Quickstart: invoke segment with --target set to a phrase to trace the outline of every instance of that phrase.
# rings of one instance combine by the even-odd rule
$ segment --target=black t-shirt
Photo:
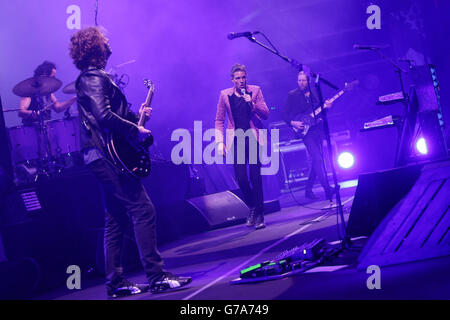
[[[42,96],[40,97],[42,105],[40,107],[36,98],[37,97],[31,97],[31,101],[29,106],[27,110],[38,111],[48,106],[52,103],[50,94],[46,96]],[[31,125],[34,123],[40,122],[38,118],[33,119],[30,115],[30,117],[22,119],[22,123],[25,125]],[[44,111],[42,111],[41,115],[44,121],[45,120],[50,120],[51,118],[51,109],[49,108]]]
[[[251,112],[251,108],[250,103],[247,103],[242,96],[236,96],[236,94],[232,94],[229,98],[230,105],[233,119],[234,119],[235,127],[237,129],[242,129],[245,131],[249,129],[250,127]],[[249,94],[251,95],[251,91]]]

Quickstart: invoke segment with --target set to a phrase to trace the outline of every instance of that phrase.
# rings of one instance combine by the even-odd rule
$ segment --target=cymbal
[[[33,77],[25,80],[17,84],[13,89],[13,93],[18,96],[23,97],[30,97],[35,96],[39,91],[39,95],[42,96],[48,95],[58,90],[62,85],[61,81],[53,77],[43,76]]]
[[[70,94],[74,94],[76,93],[75,82],[76,81],[72,82],[65,86],[62,91],[64,92],[62,93]]]

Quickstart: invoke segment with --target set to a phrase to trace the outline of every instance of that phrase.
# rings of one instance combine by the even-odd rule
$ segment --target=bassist
[[[289,92],[285,109],[283,111],[283,117],[287,124],[292,127],[298,136],[303,138],[303,141],[307,149],[311,163],[309,176],[306,184],[305,193],[305,197],[313,200],[317,199],[312,190],[317,177],[324,190],[326,199],[331,200],[333,191],[329,185],[325,169],[324,163],[322,146],[323,142],[323,130],[320,115],[316,115],[311,118],[308,124],[301,118],[314,112],[319,105],[317,96],[311,89],[309,83],[309,77],[302,70],[298,75],[297,80],[298,88]],[[323,106],[327,108],[331,106],[331,101],[327,100]],[[306,135],[299,135],[308,125],[308,129]]]

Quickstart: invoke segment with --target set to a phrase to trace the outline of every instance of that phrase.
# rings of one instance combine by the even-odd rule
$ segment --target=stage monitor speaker
[[[281,207],[279,199],[268,198],[272,200],[265,200],[263,206],[263,211],[264,215],[280,211]],[[244,201],[244,197],[242,191],[239,189],[230,190],[230,191],[237,196],[243,201]],[[264,194],[264,198],[266,198],[266,189],[263,189]]]
[[[361,236],[369,236],[388,213],[410,190],[420,175],[422,165],[416,165],[395,169],[363,174],[359,175],[358,183],[346,231],[347,235],[352,237]]]
[[[419,178],[407,196],[394,207],[380,224],[370,238],[359,257],[358,269],[364,270],[371,265],[385,266],[450,255],[450,160],[433,162],[423,166]]]
[[[245,221],[250,211],[244,202],[236,195],[229,191],[222,192],[199,197],[188,199],[187,202],[193,208],[203,217],[210,229],[213,229],[227,226],[239,223]]]

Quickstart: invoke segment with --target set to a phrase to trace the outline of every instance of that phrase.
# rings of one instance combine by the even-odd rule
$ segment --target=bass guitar
[[[318,114],[322,111],[322,107],[319,106],[312,112],[308,114],[300,114],[293,118],[294,121],[299,121],[303,122],[304,126],[303,130],[293,127],[296,138],[303,138],[308,132],[311,126],[315,125],[315,119]],[[355,86],[359,84],[359,80],[355,80],[350,83],[346,83],[344,89],[341,90],[331,98],[329,100],[330,104],[326,106],[323,106],[323,108],[329,108],[333,102],[343,95],[347,91],[352,90]]]
[[[107,149],[110,157],[118,168],[122,171],[136,178],[142,178],[147,177],[150,173],[151,162],[148,148],[153,144],[153,136],[151,135],[141,142],[136,140],[130,141],[124,137],[113,133],[110,133],[107,138]],[[151,103],[154,93],[154,86],[152,82],[146,79],[144,83],[148,90],[147,96],[144,105],[149,107]],[[137,125],[140,126],[144,126],[147,120],[148,120],[144,112],[142,112]]]

